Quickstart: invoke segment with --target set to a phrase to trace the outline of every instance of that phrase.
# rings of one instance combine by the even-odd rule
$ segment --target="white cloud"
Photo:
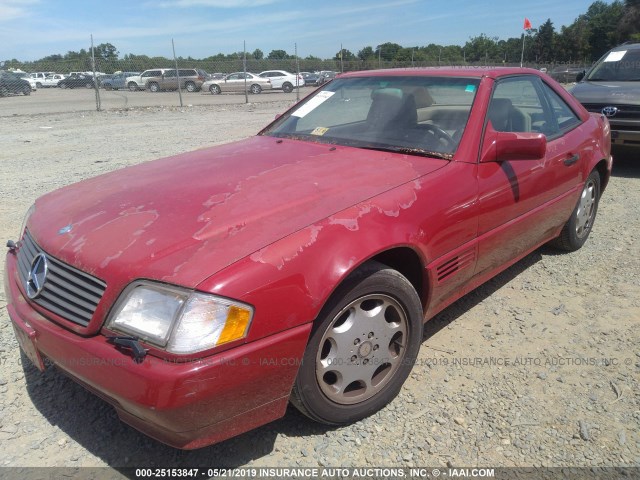
[[[208,7],[229,9],[236,8],[249,8],[259,6],[271,5],[278,2],[280,0],[170,0],[158,3],[155,3],[154,6],[164,8],[178,8],[201,7]]]
[[[28,16],[32,10],[30,6],[38,3],[38,0],[0,0],[0,22],[12,21],[12,20],[23,17]]]

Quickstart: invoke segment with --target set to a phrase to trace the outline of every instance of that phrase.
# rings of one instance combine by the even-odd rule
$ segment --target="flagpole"
[[[525,33],[523,33],[522,36],[522,44],[521,61],[520,66],[522,69],[523,65],[523,61],[525,45]]]

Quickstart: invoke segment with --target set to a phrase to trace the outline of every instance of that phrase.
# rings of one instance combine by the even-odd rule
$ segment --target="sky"
[[[536,29],[550,17],[557,31],[564,25],[569,25],[581,14],[585,13],[592,0],[447,0],[372,0],[362,1],[340,0],[97,0],[0,0],[0,59],[36,60],[49,55],[89,49],[91,34],[95,44],[112,43],[122,56],[128,54],[171,57],[173,38],[177,56],[199,58],[242,51],[244,41],[248,52],[259,49],[266,55],[273,50],[283,50],[293,55],[297,46],[298,57],[332,58],[342,47],[356,54],[362,47],[391,42],[406,46],[425,46],[431,43],[446,45],[463,45],[470,38],[482,34],[503,39],[521,36],[525,16]]]

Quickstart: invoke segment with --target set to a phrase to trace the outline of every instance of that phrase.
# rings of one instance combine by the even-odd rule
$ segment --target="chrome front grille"
[[[34,258],[41,253],[46,257],[48,267],[45,281],[42,291],[31,300],[38,305],[65,319],[82,326],[88,325],[106,288],[106,283],[67,264],[60,261],[43,251],[26,231],[22,240],[18,254],[18,267],[20,279],[24,286],[27,282]]]

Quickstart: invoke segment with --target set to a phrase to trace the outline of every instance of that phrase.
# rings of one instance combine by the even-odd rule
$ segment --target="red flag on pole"
[[[532,29],[532,27],[531,23],[529,19],[525,17],[524,22],[524,24],[523,29],[526,30]]]

